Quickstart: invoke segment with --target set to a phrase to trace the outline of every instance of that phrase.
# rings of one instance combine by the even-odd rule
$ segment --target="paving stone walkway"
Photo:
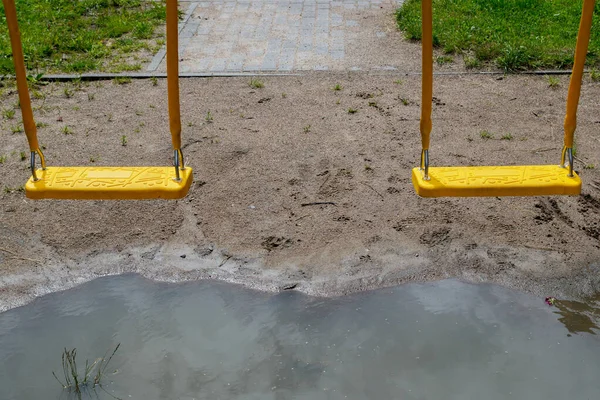
[[[398,49],[406,46],[395,26],[393,14],[402,0],[212,0],[182,3],[185,14],[180,26],[180,72],[288,72],[302,70],[394,70],[402,68],[406,53],[413,48]],[[153,59],[147,67],[148,71],[166,71],[164,48]]]

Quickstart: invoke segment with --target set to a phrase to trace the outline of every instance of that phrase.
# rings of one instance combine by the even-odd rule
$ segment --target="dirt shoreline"
[[[188,198],[177,202],[30,201],[18,189],[29,176],[27,162],[19,154],[27,149],[24,133],[13,132],[20,115],[2,121],[2,140],[0,232],[0,311],[22,305],[45,293],[62,290],[103,275],[137,272],[151,279],[170,280],[219,279],[267,291],[298,290],[312,295],[331,296],[409,282],[456,278],[471,282],[495,283],[542,296],[579,298],[600,291],[600,138],[600,83],[585,82],[578,118],[576,167],[584,183],[582,196],[560,197],[459,199],[421,199],[413,193],[409,171],[419,160],[419,76],[313,73],[302,76],[264,78],[265,88],[251,89],[246,78],[184,79],[181,84],[184,151],[196,177]],[[568,77],[561,77],[561,86],[552,90],[544,77],[506,76],[436,76],[431,163],[438,165],[551,164],[558,163]],[[43,123],[38,132],[50,165],[136,165],[169,163],[170,150],[164,81],[141,80],[123,86],[108,82],[74,85],[54,83],[38,89],[42,96],[34,101],[36,121]],[[17,93],[6,89],[1,98],[3,109],[14,107]],[[334,204],[302,206],[315,201]],[[481,138],[484,130],[494,138]],[[344,89],[332,90],[337,83]]]

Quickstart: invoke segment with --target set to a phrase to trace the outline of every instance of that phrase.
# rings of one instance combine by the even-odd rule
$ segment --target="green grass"
[[[257,89],[264,88],[264,82],[260,80],[255,78],[251,78],[249,85],[252,88]]]
[[[493,138],[493,134],[486,130],[484,130],[480,132],[480,137],[483,139],[491,139]]]
[[[2,115],[4,119],[13,119],[15,115],[15,110],[13,109],[5,109],[2,111]]]
[[[494,65],[506,71],[514,71],[539,68],[567,68],[572,66],[575,45],[582,5],[582,0],[433,0],[433,44],[448,54],[464,54],[467,68],[476,68],[486,65]],[[396,14],[398,25],[409,40],[421,40],[421,2],[417,0],[407,0]],[[600,65],[600,3],[597,1],[587,61],[589,65],[596,66]]]
[[[78,73],[102,68],[106,70],[126,70],[137,69],[139,64],[129,60],[131,53],[144,49],[151,50],[156,27],[165,21],[165,7],[163,1],[121,0],[16,0],[16,4],[25,56],[26,65],[29,71],[53,72],[57,71]],[[13,74],[13,69],[11,51],[7,27],[4,16],[4,8],[0,5],[2,20],[0,27],[0,74]]]
[[[551,88],[555,89],[559,87],[560,85],[560,80],[558,77],[552,76],[547,76],[548,86]]]

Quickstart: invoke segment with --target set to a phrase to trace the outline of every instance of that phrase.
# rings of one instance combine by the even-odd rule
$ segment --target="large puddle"
[[[453,281],[408,285],[332,299],[311,298],[291,291],[272,295],[222,283],[205,281],[181,284],[155,283],[134,275],[98,279],[69,291],[41,297],[29,305],[0,314],[0,399],[70,399],[51,373],[62,376],[61,357],[64,348],[76,348],[81,370],[86,358],[93,360],[120,343],[103,383],[105,391],[121,399],[460,399],[597,399],[600,394],[600,341],[593,319],[581,321],[572,318],[574,304],[549,307],[543,300],[492,285],[471,285]],[[106,392],[98,389],[92,398],[112,399]],[[588,316],[598,310],[586,310]]]

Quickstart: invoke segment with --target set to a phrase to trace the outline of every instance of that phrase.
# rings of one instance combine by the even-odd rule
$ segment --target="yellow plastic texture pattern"
[[[34,182],[32,177],[25,185],[26,197],[33,199],[62,199],[85,200],[133,200],[156,199],[177,199],[185,197],[193,180],[193,171],[189,166],[180,171],[181,182],[175,181],[175,169],[171,166],[154,166],[152,167],[49,167],[45,170],[38,169],[37,173],[39,180]]]
[[[581,180],[575,173],[573,177],[568,177],[568,170],[557,165],[535,165],[531,166],[484,166],[462,167],[429,167],[430,181],[423,180],[423,171],[415,167],[412,172],[412,181],[418,195],[424,197],[476,197],[499,196],[535,196],[558,195],[578,195],[581,191]]]

